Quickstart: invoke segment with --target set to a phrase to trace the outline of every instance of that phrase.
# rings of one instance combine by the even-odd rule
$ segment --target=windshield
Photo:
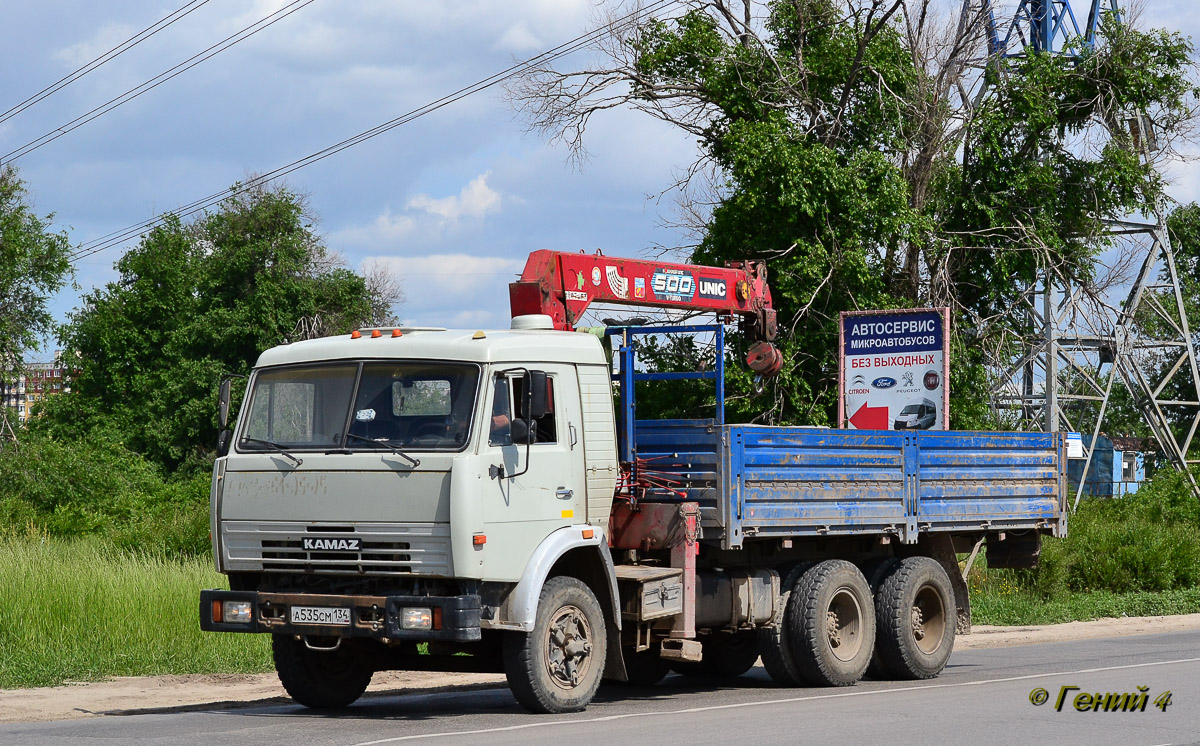
[[[479,373],[473,364],[407,363],[370,363],[364,364],[353,411],[348,448],[371,448],[372,440],[391,447],[399,446],[425,450],[459,450],[467,444]]]
[[[902,409],[900,415],[909,415],[918,414],[920,411],[920,405],[910,404]]]
[[[238,445],[240,450],[304,449],[319,450],[393,450],[400,447],[425,450],[462,450],[467,441],[479,374],[477,366],[466,364],[396,362],[382,363],[311,365],[262,370],[256,374],[249,399],[249,413]]]

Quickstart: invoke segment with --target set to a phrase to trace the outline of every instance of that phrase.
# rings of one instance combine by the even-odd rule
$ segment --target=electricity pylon
[[[1014,311],[1021,316],[1006,342],[998,345],[992,368],[999,374],[993,390],[993,407],[1019,429],[1091,431],[1093,444],[1105,428],[1117,381],[1125,388],[1168,462],[1187,474],[1193,492],[1200,498],[1200,488],[1187,466],[1200,463],[1195,442],[1200,419],[1200,378],[1193,336],[1184,307],[1173,249],[1165,223],[1164,206],[1156,203],[1140,219],[1120,220],[1107,225],[1117,247],[1110,253],[1109,267],[1135,269],[1124,302],[1118,305],[1101,286],[1073,283],[1049,266],[1020,299]],[[1020,0],[1011,16],[1002,17],[990,0],[964,0],[962,19],[981,14],[986,25],[987,63],[1005,74],[1020,74],[1013,61],[1035,52],[1074,56],[1094,47],[1102,15],[1121,21],[1117,0],[1092,0],[1075,4],[1089,7],[1086,15],[1076,13],[1069,0]],[[1147,163],[1157,149],[1153,124],[1142,112],[1127,112],[1121,123]],[[1085,476],[1092,461],[1092,449],[1086,446]],[[1076,505],[1084,487],[1081,480]]]

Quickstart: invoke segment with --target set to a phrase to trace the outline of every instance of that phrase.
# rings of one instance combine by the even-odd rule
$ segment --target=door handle
[[[556,498],[565,500],[573,498],[573,490],[566,488],[560,488],[556,490]]]

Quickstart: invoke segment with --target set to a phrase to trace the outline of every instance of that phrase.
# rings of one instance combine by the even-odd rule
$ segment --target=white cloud
[[[480,218],[489,213],[498,211],[501,203],[501,195],[486,184],[490,171],[473,179],[461,190],[459,195],[435,199],[421,193],[410,200],[407,206],[414,209],[418,209],[438,216],[448,223],[457,222],[460,217]]]
[[[488,327],[507,326],[507,285],[516,278],[524,265],[524,260],[505,257],[479,256],[463,253],[446,253],[416,257],[370,256],[363,259],[360,268],[376,264],[389,270],[403,283],[404,301],[398,310],[406,323],[452,327]]]
[[[540,50],[547,45],[530,30],[523,20],[508,27],[493,46],[493,50],[515,53],[528,52],[536,50]]]
[[[53,58],[60,60],[74,67],[79,67],[104,54],[131,37],[137,31],[129,25],[109,23],[102,26],[87,40],[58,50],[53,53]]]

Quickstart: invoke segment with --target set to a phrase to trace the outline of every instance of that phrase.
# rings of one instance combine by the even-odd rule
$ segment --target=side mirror
[[[222,432],[227,429],[229,416],[231,393],[231,377],[227,376],[221,380],[219,390],[218,413],[218,427]]]
[[[530,419],[537,419],[545,416],[548,411],[548,387],[547,376],[544,371],[530,370],[527,374],[528,409],[527,413]]]
[[[232,430],[225,428],[218,433],[217,454],[220,458],[228,454],[232,438]]]
[[[532,444],[537,442],[537,423],[533,421],[528,421],[517,417],[511,424],[511,439],[513,444]]]

